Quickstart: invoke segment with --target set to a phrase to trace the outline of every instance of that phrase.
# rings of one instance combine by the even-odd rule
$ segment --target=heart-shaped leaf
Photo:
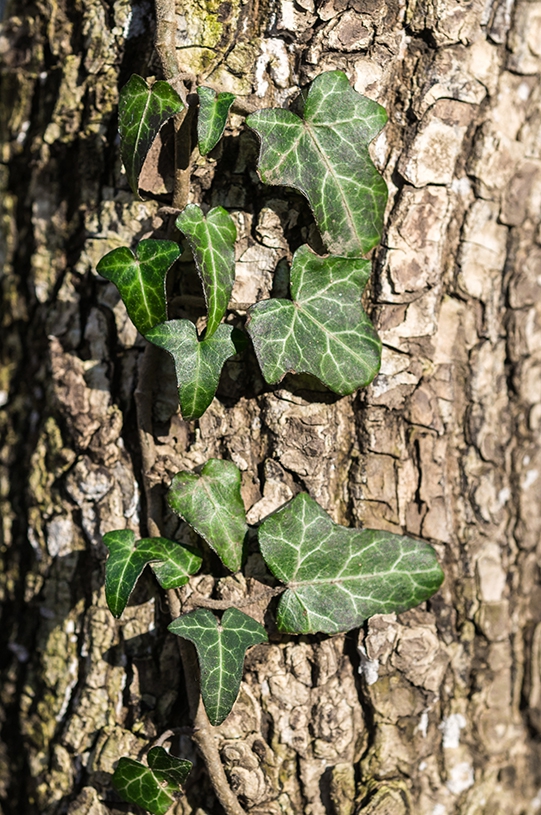
[[[218,207],[211,209],[205,218],[199,206],[191,203],[181,212],[176,221],[177,228],[186,235],[194,256],[197,268],[202,281],[205,298],[208,310],[208,318],[205,339],[209,339],[215,332],[225,313],[231,294],[235,277],[235,251],[236,229],[234,221],[224,208]]]
[[[351,88],[345,74],[339,70],[320,74],[311,85],[304,106],[303,119],[284,109],[267,109],[247,116],[246,122],[258,135],[261,141],[259,169],[262,180],[266,183],[290,186],[299,190],[307,197],[326,246],[332,255],[362,256],[380,242],[383,217],[387,196],[387,186],[370,159],[368,145],[384,126],[387,118],[385,110],[381,106],[359,94]]]
[[[370,264],[367,260],[315,255],[306,245],[298,249],[293,258],[291,273],[291,288],[292,300],[273,299],[260,302],[250,308],[247,329],[251,337],[266,382],[275,383],[288,371],[309,373],[314,375],[335,392],[344,395],[370,383],[379,370],[381,358],[381,341],[361,305],[361,295],[370,274]]]
[[[231,710],[238,695],[242,675],[245,653],[248,648],[259,643],[268,641],[264,627],[252,618],[235,608],[227,609],[224,613],[220,624],[216,617],[207,609],[200,608],[173,621],[168,627],[173,633],[190,641],[195,645],[198,654],[201,678],[201,692],[204,705],[211,724],[216,726],[223,722]]]
[[[233,94],[226,92],[216,93],[216,91],[206,86],[198,86],[197,91],[199,98],[199,109],[197,127],[199,148],[201,155],[205,155],[218,143],[224,132],[229,111],[235,99]]]
[[[211,403],[218,387],[221,370],[226,359],[236,354],[237,350],[231,334],[236,330],[230,325],[219,325],[214,334],[207,339],[198,340],[195,325],[187,320],[171,320],[157,326],[146,334],[146,338],[156,345],[167,350],[174,360],[180,404],[183,418],[187,420],[199,418]]]
[[[114,772],[111,782],[113,786],[124,800],[141,807],[154,815],[164,815],[173,803],[172,795],[176,790],[176,785],[169,783],[163,784],[162,780],[155,775],[153,771],[141,763],[127,757],[121,757]]]
[[[182,252],[179,245],[173,241],[148,239],[138,242],[135,255],[128,247],[119,247],[106,254],[96,266],[98,273],[112,282],[117,287],[124,302],[131,320],[139,331],[144,334],[167,318],[165,284],[167,272]]]
[[[177,758],[169,753],[161,746],[157,746],[150,749],[147,755],[147,759],[149,766],[158,777],[162,777],[169,782],[183,787],[193,765],[189,760]]]
[[[202,558],[193,551],[177,543],[161,537],[142,539],[136,543],[134,531],[128,530],[115,530],[103,535],[103,542],[110,551],[106,566],[105,589],[108,606],[114,616],[118,617],[122,614],[137,581],[147,563],[160,561],[165,565],[161,575],[158,568],[158,577],[164,588],[180,587],[188,582],[189,576],[199,570]]]
[[[272,573],[288,587],[280,599],[277,612],[278,629],[291,633],[335,633],[349,631],[374,614],[398,612],[414,607],[434,594],[442,583],[443,574],[432,547],[425,543],[384,531],[348,529],[335,524],[319,505],[308,494],[299,494],[292,501],[265,520],[259,528],[259,541],[261,552]]]
[[[119,97],[119,122],[118,126],[121,140],[121,158],[126,170],[128,181],[134,193],[138,195],[138,179],[147,154],[160,129],[166,121],[184,109],[184,105],[179,95],[167,81],[157,81],[150,87],[142,77],[134,74],[121,90]]]
[[[240,471],[232,462],[211,458],[203,467],[200,475],[187,472],[181,472],[174,476],[167,497],[170,507],[186,521],[209,545],[218,555],[226,567],[234,572],[241,568],[244,541],[247,530],[245,511],[240,491],[241,481]]]

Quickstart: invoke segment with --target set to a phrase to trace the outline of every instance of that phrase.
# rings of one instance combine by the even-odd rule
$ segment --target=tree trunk
[[[146,535],[151,502],[162,508],[161,533],[187,537],[188,529],[164,509],[163,494],[172,475],[216,457],[234,460],[243,473],[243,496],[253,524],[303,489],[317,499],[336,521],[416,535],[434,544],[447,576],[441,591],[428,603],[405,614],[372,617],[361,631],[334,637],[279,637],[249,651],[239,701],[216,735],[229,785],[251,815],[533,815],[540,810],[541,600],[537,556],[541,527],[541,231],[541,3],[522,0],[390,2],[322,0],[177,3],[177,43],[183,67],[217,89],[234,91],[248,106],[283,106],[318,72],[341,67],[356,88],[387,107],[390,122],[371,150],[391,189],[384,239],[376,254],[369,303],[384,344],[382,372],[366,391],[340,399],[299,376],[266,387],[251,353],[227,366],[215,401],[200,421],[185,423],[178,414],[173,372],[162,354],[150,360],[114,288],[95,273],[96,262],[110,249],[163,233],[169,180],[162,167],[147,161],[145,176],[162,198],[135,201],[120,169],[116,131],[117,90],[132,74],[161,75],[153,47],[154,13],[148,0],[7,1],[0,40],[3,61],[1,98],[3,274],[1,401],[2,586],[0,791],[6,815],[96,815],[135,811],[121,802],[109,783],[117,758],[138,753],[170,728],[181,728],[172,750],[196,762],[177,815],[222,813],[190,734],[185,685],[165,600],[149,577],[141,583],[120,621],[114,621],[105,604],[103,532],[127,527]],[[235,115],[218,158],[198,164],[192,179],[191,199],[224,206],[234,213],[239,232],[237,277],[231,309],[242,325],[246,304],[270,295],[275,267],[302,242],[318,240],[305,200],[288,190],[263,186],[255,176],[256,141]],[[201,295],[186,265],[172,285],[176,317]],[[204,577],[198,590],[228,599],[247,591],[241,579]],[[136,389],[152,398],[152,422],[139,434]]]

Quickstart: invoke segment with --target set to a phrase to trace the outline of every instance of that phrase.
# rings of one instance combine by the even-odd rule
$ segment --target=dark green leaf
[[[209,339],[215,332],[227,309],[235,277],[235,254],[236,226],[230,215],[221,207],[212,208],[205,217],[198,205],[190,204],[181,212],[176,221],[177,228],[186,235],[193,253],[198,271],[202,281],[205,298],[208,309],[208,318],[205,339]]]
[[[317,256],[307,246],[303,246],[294,254],[291,272],[291,292],[293,300],[272,299],[259,302],[250,308],[247,327],[265,378],[270,383],[275,383],[289,371],[312,374],[337,393],[344,395],[370,383],[379,370],[381,358],[381,341],[361,305],[361,295],[370,273],[370,264],[368,260]]]
[[[157,746],[148,751],[147,760],[150,767],[158,777],[162,777],[169,782],[183,787],[193,765],[189,760],[181,759],[171,755],[162,746]]]
[[[188,582],[189,575],[197,571],[201,564],[201,558],[192,551],[183,547],[177,543],[161,537],[143,539],[135,543],[135,534],[130,530],[115,530],[103,535],[103,542],[109,550],[109,556],[106,565],[105,589],[108,606],[115,617],[120,617],[126,605],[138,579],[147,563],[161,561],[166,565],[162,576],[168,588],[181,586]]]
[[[259,541],[262,554],[272,573],[288,587],[280,599],[277,614],[278,627],[282,631],[292,633],[336,633],[350,630],[374,614],[398,612],[414,607],[434,594],[442,583],[443,574],[433,549],[426,543],[383,531],[348,529],[335,524],[319,505],[306,494],[299,494],[292,501],[265,520],[259,528]]]
[[[244,506],[240,491],[241,479],[240,470],[231,462],[211,458],[203,467],[200,475],[187,472],[179,472],[173,479],[168,494],[168,502],[172,509],[178,514],[214,549],[228,569],[234,572],[241,568],[244,540],[247,530]]]
[[[167,318],[166,307],[165,280],[169,269],[182,252],[179,245],[173,241],[148,239],[139,242],[135,255],[128,247],[120,247],[111,251],[100,260],[97,266],[97,271],[117,287],[126,306],[130,318],[142,335]]]
[[[226,359],[238,353],[232,338],[233,327],[226,325],[219,325],[214,334],[210,338],[199,341],[194,324],[187,320],[173,320],[158,325],[146,334],[147,339],[170,353],[174,359],[181,410],[184,419],[189,420],[199,418],[211,403],[215,395],[223,365]]]
[[[119,103],[119,131],[121,139],[121,157],[126,170],[128,181],[133,192],[138,195],[138,179],[147,154],[160,129],[166,121],[184,109],[184,104],[175,90],[166,81],[157,81],[150,88],[143,78],[137,75],[133,75],[120,92]]]
[[[112,779],[112,785],[126,802],[135,804],[155,815],[164,815],[173,803],[172,793],[176,791],[176,787],[168,783],[164,788],[151,769],[132,759],[125,757],[120,757]]]
[[[150,539],[163,541],[162,556],[161,562],[151,563],[151,567],[161,587],[165,589],[177,588],[188,582],[190,576],[198,571],[202,562],[201,556],[193,549],[177,543],[163,539]]]
[[[226,92],[217,93],[209,87],[200,86],[196,89],[199,97],[199,109],[197,126],[200,155],[206,155],[218,142],[222,136],[227,122],[228,113],[235,99],[233,94]]]
[[[303,119],[284,109],[269,109],[251,114],[245,122],[258,133],[261,141],[259,168],[262,180],[267,183],[291,186],[301,191],[308,199],[325,244],[331,254],[351,257],[364,254],[380,242],[387,192],[386,185],[370,159],[368,145],[383,127],[387,118],[385,110],[376,103],[355,92],[350,86],[346,76],[341,70],[321,73],[311,85],[304,106]]]
[[[192,642],[195,646],[198,654],[201,677],[201,691],[204,705],[211,724],[217,726],[225,719],[231,710],[239,692],[245,654],[248,648],[259,643],[267,641],[267,636],[264,628],[252,618],[235,608],[231,608],[225,611],[220,624],[214,615],[206,609],[200,608],[173,621],[169,626],[169,631]]]

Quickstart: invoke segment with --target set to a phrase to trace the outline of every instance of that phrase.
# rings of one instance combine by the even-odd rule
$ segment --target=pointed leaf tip
[[[150,87],[142,77],[134,74],[121,90],[119,98],[119,130],[121,141],[121,156],[130,186],[136,196],[138,192],[138,180],[147,154],[160,129],[166,121],[184,109],[184,105],[177,92],[165,81],[157,81]]]
[[[181,250],[178,244],[172,241],[164,240],[146,239],[139,242],[135,254],[128,247],[119,247],[106,254],[99,262],[96,268],[99,274],[109,280],[117,287],[128,312],[130,318],[138,330],[144,335],[152,328],[167,319],[165,283],[168,271],[181,254]]]
[[[280,598],[277,613],[278,630],[290,633],[337,633],[352,630],[373,614],[405,611],[428,599],[437,591],[443,580],[443,573],[432,547],[421,541],[383,531],[348,529],[334,523],[324,510],[308,494],[300,494],[263,522],[259,529],[259,540],[261,552],[272,573],[288,587]]]
[[[235,100],[235,95],[227,92],[218,93],[210,87],[200,86],[196,89],[199,97],[199,107],[197,128],[199,148],[201,155],[205,155],[213,149],[221,138],[225,129],[230,108]]]
[[[242,564],[244,541],[248,527],[246,521],[245,510],[240,491],[241,473],[234,463],[223,460],[211,459],[203,466],[200,475],[187,472],[179,472],[173,479],[167,497],[170,507],[186,521],[208,544],[218,555],[226,567],[233,572],[238,571]]]
[[[384,212],[387,198],[386,184],[371,160],[367,146],[387,122],[386,112],[381,106],[353,90],[345,74],[339,70],[321,73],[311,84],[304,106],[303,119],[284,109],[268,109],[249,115],[245,121],[258,134],[261,144],[259,163],[260,176],[265,183],[292,186],[307,197],[328,251],[334,255],[357,257],[365,254],[378,244],[381,238]]]
[[[226,311],[230,299],[235,277],[235,252],[236,226],[231,216],[221,207],[214,207],[205,217],[200,207],[190,203],[176,219],[176,227],[186,235],[194,256],[197,269],[203,285],[204,294],[208,309],[208,319],[205,334],[205,340],[209,339],[216,331]]]
[[[228,609],[224,612],[220,625],[217,619],[209,610],[200,608],[173,621],[168,627],[171,632],[192,642],[197,650],[200,668],[201,690],[204,705],[211,724],[216,726],[222,723],[231,711],[239,692],[246,650],[251,646],[267,641],[267,635],[264,628],[257,621],[235,608]]]
[[[172,356],[175,366],[179,398],[182,415],[185,420],[200,418],[212,401],[218,387],[221,371],[226,360],[238,352],[232,337],[234,329],[231,325],[220,324],[211,337],[199,341],[195,325],[187,320],[171,320],[156,326],[145,335],[148,340],[167,351]]]
[[[175,542],[161,537],[142,539],[136,543],[134,531],[128,530],[115,530],[103,535],[103,542],[109,550],[109,556],[106,562],[105,590],[107,602],[110,610],[115,617],[120,617],[126,606],[144,567],[149,563],[160,564],[154,566],[157,578],[164,588],[180,587],[188,582],[189,576],[200,568],[201,558],[197,553]]]
[[[370,262],[362,259],[315,255],[306,245],[297,250],[293,258],[291,272],[291,300],[272,299],[259,302],[250,308],[247,326],[260,365],[266,381],[272,384],[280,380],[288,371],[312,374],[338,394],[345,395],[369,384],[377,374],[381,360],[381,342],[361,303],[361,296],[370,272]]]

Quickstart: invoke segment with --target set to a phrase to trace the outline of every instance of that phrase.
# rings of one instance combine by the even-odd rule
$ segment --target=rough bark
[[[114,288],[95,275],[96,262],[112,247],[162,233],[169,225],[158,200],[134,201],[121,172],[115,139],[118,90],[132,72],[158,75],[151,4],[124,0],[7,3],[0,39],[2,58],[1,137],[3,294],[1,383],[2,625],[0,632],[2,679],[1,791],[5,813],[95,815],[128,811],[109,786],[116,758],[138,753],[169,728],[185,727],[173,747],[197,763],[178,814],[221,812],[189,735],[188,708],[176,642],[165,631],[169,609],[149,577],[117,623],[105,608],[103,532],[125,527],[146,533],[148,506],[156,505],[163,534],[190,535],[163,506],[163,486],[177,470],[199,466],[211,456],[231,458],[243,471],[243,495],[253,523],[304,488],[338,521],[419,535],[434,544],[446,569],[446,583],[431,603],[403,615],[374,617],[361,631],[338,637],[279,638],[249,652],[240,698],[216,737],[229,782],[245,809],[254,815],[289,813],[312,815],[533,815],[541,809],[539,736],[541,732],[541,603],[537,553],[541,528],[541,232],[541,3],[523,0],[387,2],[341,0],[178,4],[177,44],[183,69],[257,107],[283,104],[323,69],[343,68],[358,90],[386,105],[391,120],[372,150],[391,190],[384,244],[375,254],[370,302],[384,345],[382,371],[370,388],[350,398],[337,399],[307,380],[289,378],[273,389],[265,386],[252,355],[228,365],[216,399],[201,421],[187,424],[178,416],[173,375],[164,356],[143,366],[144,343],[130,323]],[[262,187],[254,174],[255,142],[235,117],[220,154],[195,168],[191,198],[233,209],[240,237],[232,313],[241,325],[246,305],[272,291],[274,269],[299,243],[318,239],[303,199],[283,189]],[[172,284],[177,315],[194,312],[200,294],[188,268]],[[198,591],[224,598],[246,595],[243,580],[203,577]],[[141,448],[134,390],[152,395],[152,416]],[[166,202],[171,179],[151,162],[145,170]]]

